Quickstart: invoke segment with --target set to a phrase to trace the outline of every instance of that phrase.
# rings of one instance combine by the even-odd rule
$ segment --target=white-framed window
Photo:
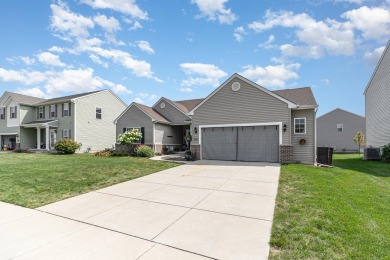
[[[38,117],[39,119],[43,119],[44,117],[44,108],[45,107],[41,106],[38,108],[39,114],[38,112]]]
[[[306,118],[294,118],[294,134],[306,134]]]
[[[12,106],[11,108],[10,106],[10,119],[18,118],[17,117],[17,108],[16,106]]]
[[[63,116],[65,117],[69,116],[69,103],[64,103],[63,106]]]
[[[56,105],[50,105],[50,117],[56,117]]]
[[[70,130],[68,129],[64,129],[63,132],[63,138],[70,138]]]
[[[135,129],[137,129],[139,133],[143,133],[141,131],[141,127],[127,127],[125,132],[130,132],[134,130]],[[141,140],[142,138],[140,139],[136,142],[133,144],[141,144]]]
[[[96,107],[96,119],[102,119],[102,109],[98,107]]]
[[[6,111],[5,107],[0,107],[0,118],[1,120],[5,120],[5,111]]]
[[[337,124],[337,131],[339,132],[343,132],[343,124]]]

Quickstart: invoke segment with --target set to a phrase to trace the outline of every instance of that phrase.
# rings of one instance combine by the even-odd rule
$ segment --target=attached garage
[[[246,125],[244,126],[210,126],[201,128],[201,145],[202,159],[209,160],[249,161],[270,162],[279,162],[280,129],[280,125],[254,125],[250,126]]]

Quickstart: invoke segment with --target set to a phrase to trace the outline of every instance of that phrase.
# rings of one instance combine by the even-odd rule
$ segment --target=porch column
[[[45,130],[46,129],[45,133],[46,131],[46,150],[49,151],[50,149],[49,136],[50,138],[49,133],[49,126],[46,126]]]
[[[41,134],[40,127],[37,127],[37,149],[41,149],[40,142],[41,144]]]

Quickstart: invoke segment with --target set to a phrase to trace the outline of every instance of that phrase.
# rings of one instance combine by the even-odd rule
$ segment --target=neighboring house
[[[126,108],[126,104],[121,100],[110,90],[104,90],[50,99],[42,99],[9,92],[5,92],[0,99],[0,133],[1,147],[28,149],[48,150],[53,149],[56,141],[62,138],[68,138],[76,141],[82,144],[80,152],[88,150],[94,151],[113,147],[116,141],[115,134],[115,125],[111,122]]]
[[[337,108],[317,118],[317,147],[332,147],[338,151],[358,151],[359,147],[356,144],[353,139],[356,135],[358,131],[362,131],[365,135],[365,122],[366,122],[364,117],[339,108]]]
[[[315,134],[316,110],[318,106],[310,88],[305,88],[270,91],[235,73],[224,83],[204,99],[173,101],[163,97],[151,107],[135,103],[131,104],[115,121],[117,128],[117,135],[134,128],[139,128],[143,134],[142,142],[153,147],[156,152],[160,152],[163,146],[184,144],[184,136],[190,133],[192,136],[191,149],[198,159],[281,162],[299,162],[313,165],[316,159],[315,151],[316,143]]]
[[[390,47],[390,41],[389,41],[379,61],[373,74],[370,79],[364,92],[365,97],[366,117],[366,146],[380,147],[390,143]]]

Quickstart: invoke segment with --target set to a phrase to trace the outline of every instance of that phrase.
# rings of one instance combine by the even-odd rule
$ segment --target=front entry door
[[[50,129],[50,149],[54,149],[54,145],[56,142],[57,135],[56,133],[56,129]]]

